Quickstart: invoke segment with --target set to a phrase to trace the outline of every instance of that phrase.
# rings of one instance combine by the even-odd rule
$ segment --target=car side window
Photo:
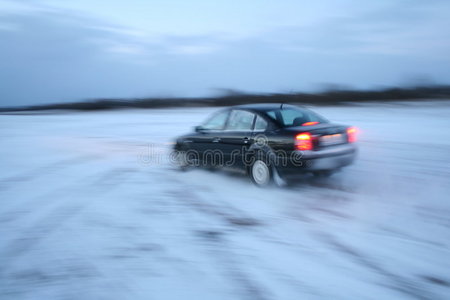
[[[229,130],[233,130],[244,131],[246,130],[251,131],[253,126],[253,122],[255,115],[252,113],[247,111],[241,110],[233,110],[230,115],[230,116],[226,129]]]
[[[265,131],[267,129],[268,123],[268,122],[261,117],[257,115],[255,123],[254,131]]]
[[[214,115],[202,125],[202,128],[209,130],[220,130],[224,129],[229,113],[228,109],[227,111],[223,111],[218,113]]]
[[[307,115],[300,112],[301,111],[288,109],[282,109],[284,110],[280,110],[280,112],[282,116],[284,125],[287,125],[292,126],[294,123],[294,119],[297,122],[301,123],[308,122],[309,120]]]
[[[268,115],[275,120],[277,119],[275,111],[271,111],[267,112]]]

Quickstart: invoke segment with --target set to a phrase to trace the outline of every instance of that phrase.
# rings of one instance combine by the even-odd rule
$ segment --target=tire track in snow
[[[82,199],[85,194],[82,186],[74,192],[76,193],[70,193],[71,198],[71,203],[59,200],[60,205],[46,213],[31,225],[17,233],[15,239],[7,244],[3,249],[0,249],[0,257],[9,259],[3,262],[0,268],[0,278],[4,277],[8,270],[9,264],[13,263],[16,258],[30,251],[54,232],[61,229],[63,225],[76,216],[94,202],[86,200],[95,200],[94,194],[102,193],[103,196],[105,192],[101,185],[106,180],[109,188],[106,193],[112,191],[114,187],[118,187],[122,181],[120,176],[111,177],[111,173],[116,173],[123,168],[114,168],[114,169],[104,172],[104,176],[101,176],[100,179],[93,183],[93,187],[88,189],[89,193],[87,199]]]
[[[64,159],[60,161],[43,166],[38,167],[20,174],[0,179],[0,191],[8,189],[20,182],[30,181],[36,178],[40,178],[41,174],[46,174],[50,170],[54,170],[55,168],[62,169],[66,168],[73,165],[78,164],[81,162],[89,162],[89,161],[101,159],[102,157],[98,155],[85,155],[72,158]]]
[[[226,278],[232,282],[239,292],[243,299],[262,300],[267,300],[273,298],[267,288],[263,286],[253,279],[252,276],[243,270],[242,265],[239,261],[236,254],[231,250],[231,245],[220,232],[205,231],[196,232],[201,237],[208,242],[208,247],[205,251],[209,252],[220,267],[224,267],[223,271]],[[244,226],[253,226],[261,224],[257,221],[248,217],[245,213],[230,206],[221,201],[221,206],[211,204],[194,192],[194,189],[183,189],[184,183],[173,177],[166,174],[168,178],[178,189],[169,188],[169,193],[178,201],[192,209],[194,211],[214,218],[229,225]]]
[[[394,290],[396,290],[410,297],[417,299],[438,299],[437,297],[418,284],[418,282],[409,279],[405,277],[392,272],[375,261],[365,254],[339,240],[330,234],[322,232],[316,232],[316,236],[319,240],[344,254],[353,261],[358,264],[377,273],[389,281],[386,286]]]
[[[243,270],[242,265],[237,256],[231,249],[232,248],[228,241],[222,235],[204,235],[209,245],[207,251],[212,254],[213,258],[217,261],[219,266],[224,268],[223,272],[228,279],[233,282],[243,299],[256,300],[263,300],[274,299],[272,293],[265,287],[252,278],[252,276]]]
[[[81,181],[75,181],[77,182],[72,182],[65,186],[57,186],[58,189],[39,195],[35,197],[27,197],[21,201],[15,201],[12,205],[8,204],[7,210],[1,210],[0,223],[5,224],[14,221],[16,221],[36,212],[42,210],[43,207],[51,206],[63,195],[68,195],[72,190],[76,194],[80,188],[80,184],[84,183]],[[91,159],[86,161],[83,156],[77,159],[69,160],[64,161],[72,161],[71,165],[64,164],[66,168],[73,167],[77,160],[82,160],[82,162],[86,162],[94,160],[99,159],[99,157],[91,157]],[[43,198],[46,201],[38,201]],[[62,165],[63,161],[57,163]],[[89,182],[89,185],[93,184]],[[48,200],[55,199],[52,201]]]
[[[225,235],[215,231],[203,231],[201,235],[204,239],[208,240],[212,249],[207,249],[219,263],[220,266],[226,266],[225,272],[227,277],[234,281],[246,299],[275,299],[273,292],[270,292],[267,287],[254,280],[250,274],[242,269],[243,264],[239,262],[239,255],[233,252],[231,242]],[[235,220],[249,220],[247,214],[231,205],[222,199],[216,193],[214,196],[214,204],[200,196],[195,192],[198,187],[184,191],[178,196],[182,197],[188,194],[188,200],[192,209],[209,216],[214,215],[222,222],[233,225],[262,225],[263,223],[259,221],[240,224],[232,221],[231,215],[238,216]],[[260,272],[263,271],[275,280],[279,280],[288,287],[294,290],[301,289],[296,293],[301,293],[306,291],[311,295],[320,296],[321,292],[304,282],[300,281],[291,275],[286,273],[281,269],[275,268],[262,261],[257,265],[252,266]],[[252,236],[262,242],[273,238],[269,231],[263,232],[252,227]],[[182,186],[183,182],[177,181],[177,186]],[[275,274],[281,274],[284,279],[281,279]],[[284,251],[291,252],[291,250],[280,248]],[[220,205],[216,205],[219,201]],[[262,268],[261,264],[265,265]]]
[[[220,199],[218,195],[214,195],[214,204],[203,199],[195,192],[193,188],[187,189],[180,188],[170,189],[167,191],[176,198],[182,198],[188,201],[189,205],[197,210],[207,214],[219,217],[228,224],[240,226],[253,226],[260,225],[263,223],[252,217],[248,216],[247,213],[232,206],[226,202]],[[185,183],[180,181],[171,175],[168,179],[181,187],[185,185]],[[217,205],[219,201],[221,205]]]

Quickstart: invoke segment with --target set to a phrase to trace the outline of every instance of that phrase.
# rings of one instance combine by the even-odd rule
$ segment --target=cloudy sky
[[[210,1],[206,0],[130,0],[126,1],[112,0],[20,0],[10,1],[0,0],[0,106],[6,106],[75,101],[103,97],[126,98],[153,96],[198,96],[211,95],[227,88],[251,92],[288,92],[319,89],[327,84],[337,84],[350,87],[363,88],[409,84],[421,78],[431,83],[450,83],[450,0],[384,0],[372,1],[350,0],[319,0],[315,1],[283,0]]]

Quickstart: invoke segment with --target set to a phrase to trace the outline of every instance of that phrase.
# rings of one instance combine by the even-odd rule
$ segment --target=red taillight
[[[348,142],[351,143],[356,142],[357,138],[357,128],[355,127],[349,127],[348,129],[347,127],[347,132]]]
[[[319,122],[315,121],[311,121],[313,122],[306,122],[301,125],[303,126],[309,126],[319,124]]]
[[[309,132],[305,132],[303,133],[297,134],[295,138],[295,149],[304,151],[305,150],[312,150],[313,148],[312,137],[310,133]]]

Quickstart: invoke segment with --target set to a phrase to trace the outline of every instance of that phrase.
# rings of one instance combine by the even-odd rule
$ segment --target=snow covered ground
[[[306,177],[293,187],[260,189],[252,185],[247,177],[236,173],[194,170],[183,173],[175,170],[167,160],[167,152],[174,137],[189,130],[216,109],[136,110],[87,113],[0,115],[0,299],[7,299],[366,299],[448,299],[450,290],[450,102],[414,104],[391,104],[342,107],[317,107],[313,109],[334,121],[358,126],[361,130],[359,158],[355,164],[327,179],[316,180]]]

